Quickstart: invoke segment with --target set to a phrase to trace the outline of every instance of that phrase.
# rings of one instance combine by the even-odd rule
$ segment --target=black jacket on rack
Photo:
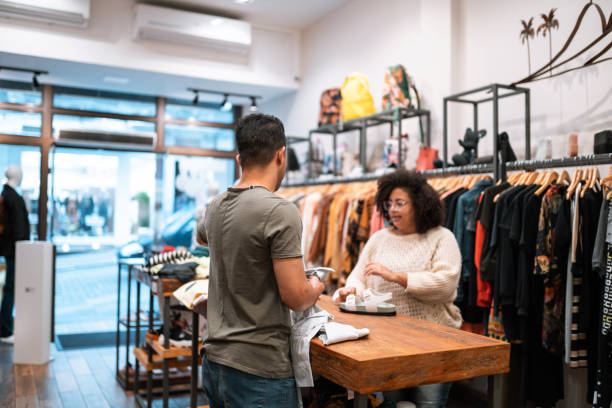
[[[2,203],[4,215],[4,231],[0,236],[0,255],[4,256],[15,257],[15,242],[22,240],[29,240],[30,236],[30,226],[28,218],[28,213],[23,198],[9,185],[5,183],[2,193]]]

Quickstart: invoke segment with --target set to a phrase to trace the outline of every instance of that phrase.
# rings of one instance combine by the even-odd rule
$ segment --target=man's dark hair
[[[378,188],[375,199],[376,206],[386,220],[390,221],[389,214],[384,208],[383,203],[389,200],[392,191],[396,188],[401,188],[409,194],[414,212],[414,221],[416,225],[417,232],[422,234],[433,228],[442,225],[444,217],[444,206],[437,193],[427,182],[425,178],[417,172],[401,169],[383,176],[378,179]]]
[[[243,169],[249,167],[262,165],[266,165],[271,162],[276,152],[281,148],[286,145],[286,138],[282,122],[274,116],[262,114],[250,114],[239,121],[236,131],[236,143],[238,152],[240,156],[240,162]]]

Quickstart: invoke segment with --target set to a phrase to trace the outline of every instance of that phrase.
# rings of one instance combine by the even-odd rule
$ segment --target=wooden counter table
[[[366,398],[368,393],[393,390],[428,384],[461,380],[509,372],[510,344],[490,338],[408,317],[403,315],[385,316],[362,315],[341,312],[337,306],[333,304],[330,296],[322,296],[317,304],[335,316],[333,321],[349,324],[357,328],[367,328],[371,331],[367,337],[353,341],[349,341],[326,346],[316,337],[310,342],[311,371],[355,392],[355,408],[366,407]]]

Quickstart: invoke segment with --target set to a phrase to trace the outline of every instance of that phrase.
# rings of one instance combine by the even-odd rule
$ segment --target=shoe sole
[[[394,316],[398,313],[396,311],[388,312],[374,312],[360,311],[354,310],[356,311],[345,309],[341,307],[340,308],[341,312],[356,314],[368,315],[387,316]]]

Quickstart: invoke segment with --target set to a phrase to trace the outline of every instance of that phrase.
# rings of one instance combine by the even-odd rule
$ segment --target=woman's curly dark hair
[[[378,188],[375,199],[375,204],[386,220],[390,221],[389,214],[384,208],[383,203],[389,200],[392,191],[396,188],[401,188],[409,194],[414,212],[414,220],[416,224],[417,232],[421,234],[426,232],[431,229],[442,225],[445,213],[443,204],[440,199],[436,191],[430,186],[422,175],[414,171],[401,169],[383,176],[378,179]]]

